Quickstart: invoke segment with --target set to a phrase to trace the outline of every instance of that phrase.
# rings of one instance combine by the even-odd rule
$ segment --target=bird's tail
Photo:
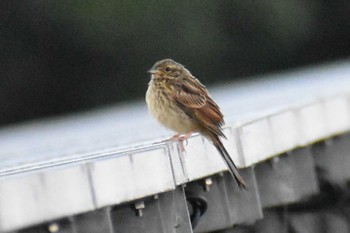
[[[246,189],[246,185],[237,168],[234,162],[227,151],[223,144],[217,135],[215,135],[214,138],[211,137],[214,145],[219,152],[223,159],[227,165],[231,174],[237,182],[240,188],[242,188],[242,187]]]

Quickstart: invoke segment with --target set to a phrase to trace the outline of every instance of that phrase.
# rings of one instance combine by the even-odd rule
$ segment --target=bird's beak
[[[152,74],[156,73],[156,69],[153,67],[147,71],[147,73]]]

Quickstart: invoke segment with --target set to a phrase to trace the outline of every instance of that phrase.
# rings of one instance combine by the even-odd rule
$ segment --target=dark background
[[[158,60],[165,58],[172,58],[185,65],[205,84],[247,77],[255,74],[293,68],[347,57],[350,53],[350,0],[243,0],[209,1],[119,1],[115,0],[89,1],[31,1],[0,1],[0,125],[57,114],[82,110],[137,98],[143,98],[149,78],[145,72]]]

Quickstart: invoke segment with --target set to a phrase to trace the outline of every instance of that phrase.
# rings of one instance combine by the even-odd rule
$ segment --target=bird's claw
[[[180,136],[182,135],[177,134],[168,139],[163,140],[162,142],[179,142],[179,147],[181,151],[181,152],[185,152],[185,147],[183,143],[185,140],[186,142],[186,147],[188,144],[188,138],[191,136],[192,132],[191,132],[187,134]]]

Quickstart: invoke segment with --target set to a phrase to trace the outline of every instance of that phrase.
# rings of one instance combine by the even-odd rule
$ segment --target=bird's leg
[[[182,142],[186,141],[186,145],[188,143],[187,139],[191,136],[193,132],[189,132],[189,133],[180,136],[180,134],[176,134],[170,138],[162,141],[162,142],[177,141],[179,142],[179,146],[182,153],[183,152],[185,151],[184,143]]]
[[[178,139],[179,145],[181,152],[185,152],[185,150],[184,143],[182,142],[186,141],[186,146],[188,143],[187,139],[192,135],[192,132],[190,132],[182,136],[179,136]]]
[[[175,134],[175,135],[169,138],[162,141],[160,142],[167,142],[174,141],[178,141],[180,137],[180,134]]]
[[[187,141],[187,140],[193,133],[194,132],[190,132],[186,134],[181,136],[178,136],[179,139],[178,140],[183,142],[184,141],[188,142]]]

